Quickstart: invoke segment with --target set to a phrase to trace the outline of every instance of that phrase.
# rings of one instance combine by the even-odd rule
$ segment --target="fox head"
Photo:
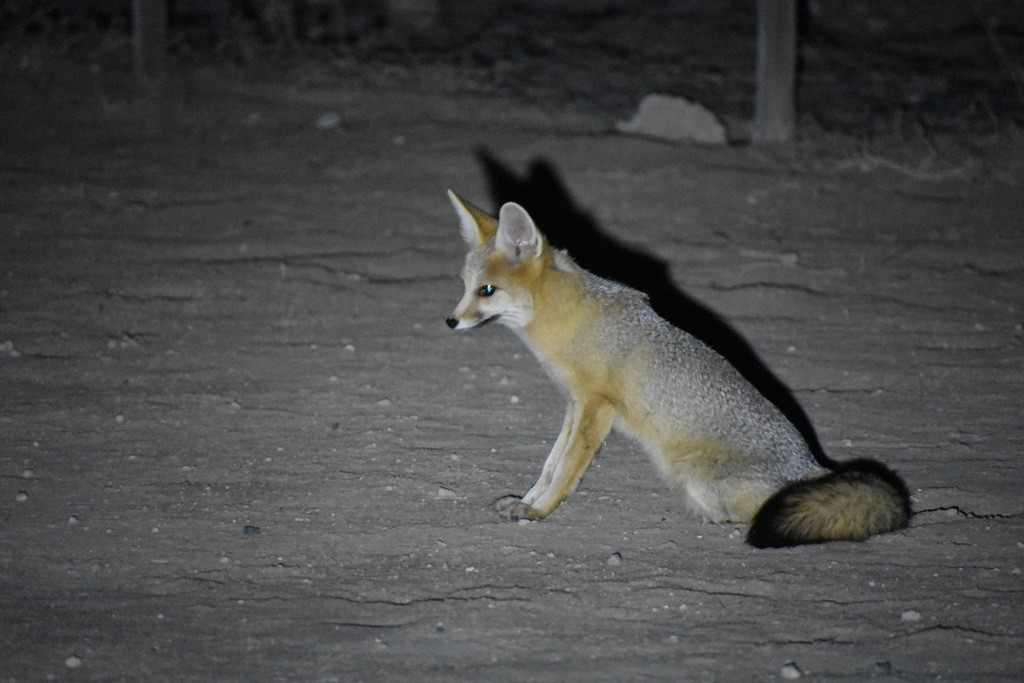
[[[501,206],[497,220],[450,191],[449,196],[459,217],[461,233],[470,248],[462,271],[465,293],[446,323],[452,329],[470,329],[491,321],[499,322],[514,329],[523,329],[533,319],[535,282],[552,261],[551,249],[530,216],[519,204],[509,202]]]

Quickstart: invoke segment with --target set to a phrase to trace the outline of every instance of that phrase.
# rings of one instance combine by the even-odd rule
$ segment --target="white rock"
[[[641,101],[636,112],[630,121],[616,123],[616,129],[620,132],[647,136],[676,141],[687,140],[710,144],[724,144],[728,141],[725,127],[715,115],[704,106],[681,97],[653,93],[645,96]]]
[[[794,662],[789,662],[783,666],[780,672],[782,679],[793,680],[800,678],[803,674],[800,668]]]

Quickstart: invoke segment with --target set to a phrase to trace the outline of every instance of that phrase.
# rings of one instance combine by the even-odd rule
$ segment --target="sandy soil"
[[[175,69],[161,93],[138,92],[123,72],[66,58],[4,59],[0,128],[0,680],[38,680],[719,680],[1017,680],[1024,668],[1024,531],[1021,450],[1024,439],[1024,262],[1021,135],[1010,128],[984,136],[894,137],[869,144],[819,131],[786,148],[709,148],[611,134],[617,112],[513,95],[451,65],[408,67],[343,62],[278,71],[227,67]],[[805,411],[829,456],[880,458],[905,475],[917,512],[909,530],[863,542],[758,552],[742,543],[743,529],[693,520],[633,443],[613,435],[576,493],[543,523],[507,524],[491,509],[494,499],[529,487],[561,423],[562,400],[518,339],[498,325],[455,335],[443,323],[460,295],[463,247],[444,192],[449,186],[488,208],[512,198],[533,209],[572,251],[591,249],[590,266],[656,288],[660,309],[744,362],[753,353]]]

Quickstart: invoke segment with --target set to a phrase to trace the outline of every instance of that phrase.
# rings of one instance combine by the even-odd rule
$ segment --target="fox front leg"
[[[570,493],[575,489],[596,452],[610,431],[614,418],[614,408],[610,404],[600,401],[581,402],[574,399],[569,402],[561,431],[545,462],[539,479],[523,497],[507,496],[497,502],[496,507],[507,519],[538,519],[546,516]]]
[[[496,503],[496,507],[503,516],[510,520],[523,519],[532,519],[542,517],[531,507],[530,502],[536,499],[552,482],[555,470],[564,457],[567,443],[572,432],[574,423],[577,417],[578,404],[571,399],[568,404],[560,433],[544,463],[541,473],[537,481],[523,496],[509,495],[500,498]]]

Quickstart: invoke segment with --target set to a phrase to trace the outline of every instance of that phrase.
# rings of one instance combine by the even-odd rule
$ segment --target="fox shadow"
[[[603,232],[591,216],[576,206],[552,164],[544,159],[534,159],[525,175],[517,175],[486,149],[479,149],[477,157],[487,177],[491,199],[496,207],[508,201],[520,203],[529,211],[553,246],[566,250],[581,267],[601,277],[622,283],[647,294],[651,306],[663,319],[693,335],[715,350],[727,360],[792,422],[804,438],[815,457],[825,466],[831,462],[824,453],[812,424],[793,394],[768,368],[742,336],[713,311],[684,293],[673,283],[666,263]]]

